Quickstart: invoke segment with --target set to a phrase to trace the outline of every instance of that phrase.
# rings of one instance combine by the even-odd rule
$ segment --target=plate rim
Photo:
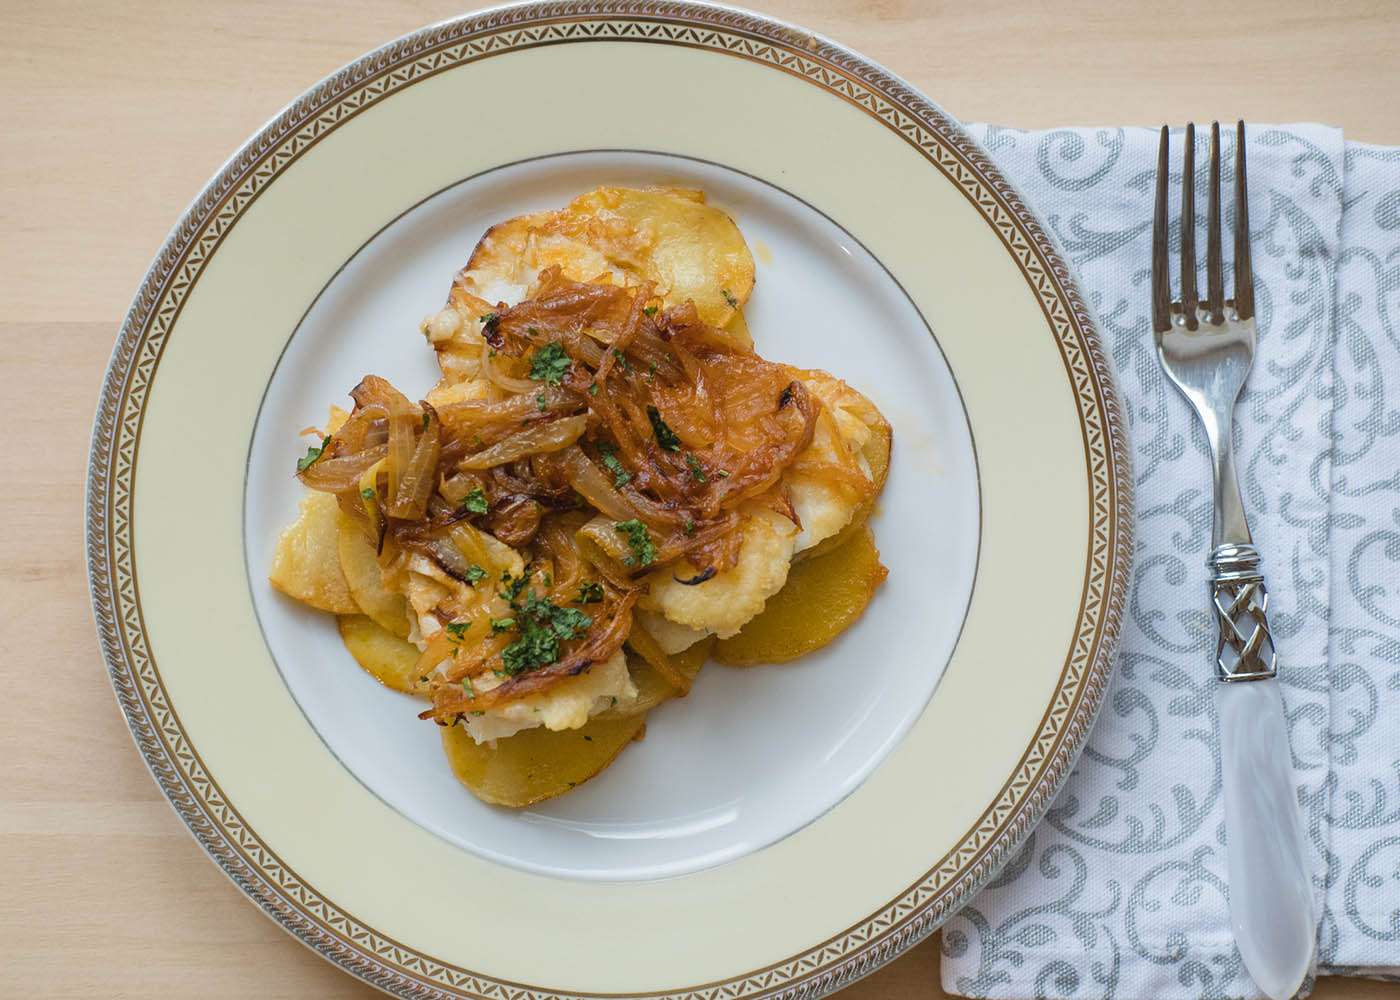
[[[563,992],[495,979],[441,962],[370,929],[296,877],[238,816],[196,757],[186,776],[161,734],[172,724],[183,734],[178,717],[159,721],[146,701],[123,623],[144,642],[144,623],[118,620],[122,569],[134,593],[131,548],[122,556],[112,542],[111,481],[123,458],[114,449],[127,393],[142,378],[149,386],[164,340],[143,375],[138,366],[163,299],[181,281],[194,285],[181,266],[198,245],[213,253],[220,241],[204,232],[212,221],[239,213],[229,208],[246,188],[245,205],[310,143],[303,144],[270,170],[263,162],[340,101],[437,51],[486,38],[474,59],[540,45],[597,40],[598,34],[569,37],[568,27],[596,23],[609,41],[691,45],[750,59],[798,76],[896,127],[875,105],[912,121],[937,140],[926,144],[909,139],[932,160],[929,145],[954,155],[959,176],[953,179],[967,199],[988,193],[1008,218],[1005,226],[991,222],[1024,273],[1014,240],[1041,265],[1053,299],[1066,308],[1066,321],[1082,348],[1109,474],[1104,498],[1090,490],[1089,505],[1108,513],[1102,567],[1095,571],[1093,541],[1084,587],[1099,583],[1100,624],[1087,651],[1071,713],[1045,744],[1045,719],[1008,779],[960,843],[898,897],[835,936],[761,969],[680,991],[691,998],[748,995],[826,995],[873,971],[925,938],[976,892],[1011,856],[1052,802],[1083,747],[1106,691],[1125,603],[1132,556],[1133,487],[1127,431],[1113,368],[1094,314],[1056,242],[1017,192],[957,121],[900,78],[847,47],[767,15],[696,0],[535,0],[478,11],[419,29],[363,55],[327,77],[285,107],[227,160],[180,217],[148,270],[123,323],[109,363],[94,423],[87,482],[87,565],[97,631],[114,690],[139,751],[172,807],[204,849],[241,891],[312,950],[380,989],[402,995],[451,997],[507,994],[551,999],[618,995]],[[1031,755],[1041,750],[1041,766],[1020,801],[999,813],[997,808]],[[904,906],[929,877],[953,864],[955,874],[942,888]],[[395,89],[387,84],[324,127],[331,129]],[[293,878],[296,901],[263,870],[267,859]],[[217,810],[239,821],[243,843],[212,816]],[[445,59],[402,85],[471,60]],[[817,75],[780,64],[775,51],[815,68]],[[992,834],[971,852],[963,848],[991,822]],[[339,929],[304,910],[309,896]],[[495,44],[501,33],[517,32],[517,40]],[[254,862],[248,840],[264,860]],[[449,975],[427,979],[430,968]]]

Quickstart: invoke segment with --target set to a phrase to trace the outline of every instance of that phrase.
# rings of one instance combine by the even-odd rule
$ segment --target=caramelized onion
[[[457,463],[459,469],[487,469],[510,462],[531,454],[555,452],[572,444],[584,433],[587,423],[585,414],[557,420],[535,424],[479,452],[466,456]]]

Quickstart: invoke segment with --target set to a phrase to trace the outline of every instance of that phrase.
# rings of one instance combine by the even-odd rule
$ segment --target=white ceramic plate
[[[151,269],[120,337],[100,408],[89,481],[89,560],[100,633],[122,705],[155,776],[198,838],[239,885],[308,944],[375,984],[404,995],[746,995],[834,989],[916,942],[969,896],[1041,815],[1087,734],[1107,676],[1131,548],[1127,452],[1108,362],[1063,262],[1028,210],[952,121],[889,75],[841,48],[757,16],[704,5],[616,3],[509,7],[427,29],[368,55],[307,94],[243,148],[200,196]],[[830,370],[872,396],[896,428],[891,474],[874,527],[890,577],[861,621],[833,645],[795,664],[741,671],[709,667],[690,696],[652,714],[646,740],[576,792],[521,812],[486,807],[459,787],[413,701],[378,686],[348,659],[331,620],[280,597],[264,582],[276,532],[293,518],[301,488],[287,472],[305,445],[294,436],[371,370],[420,395],[436,369],[417,329],[488,224],[525,211],[556,206],[601,183],[697,185],[735,218],[757,254],[758,285],[746,312],[759,351],[771,359]]]

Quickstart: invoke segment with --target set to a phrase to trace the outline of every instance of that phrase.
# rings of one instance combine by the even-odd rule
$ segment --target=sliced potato
[[[736,310],[732,317],[726,325],[725,330],[729,333],[732,340],[736,343],[749,348],[753,347],[753,340],[744,316],[742,310]]]
[[[723,329],[731,323],[749,297],[754,283],[754,261],[739,229],[725,213],[704,203],[703,193],[691,190],[601,187],[581,196],[562,209],[517,217],[492,227],[480,241],[454,287],[454,296],[469,294],[472,302],[519,301],[540,270],[557,264],[566,276],[577,281],[642,279],[656,282],[666,304],[677,305],[692,299],[702,322]],[[752,343],[742,322],[730,330],[746,347]]]
[[[825,646],[858,619],[887,575],[867,525],[842,545],[818,557],[794,563],[784,588],[768,600],[766,607],[735,636],[718,642],[713,653],[717,661],[734,667],[789,661]]]
[[[866,459],[873,477],[873,489],[869,497],[858,506],[849,523],[839,532],[797,555],[794,562],[803,562],[821,557],[846,544],[855,536],[865,530],[866,521],[875,508],[881,495],[888,476],[892,443],[892,428],[871,403],[870,409],[875,419],[869,422],[872,430],[871,438],[861,450],[862,456]]]
[[[649,234],[649,256],[640,263],[642,276],[658,282],[667,293],[664,300],[671,305],[693,300],[703,323],[724,328],[747,300],[754,285],[754,260],[738,227],[727,214],[692,197],[681,197],[671,191],[602,187],[575,200],[566,211],[583,217],[606,218],[612,213],[628,221],[636,232]]]
[[[359,611],[341,567],[338,539],[339,508],[334,495],[308,490],[301,502],[298,519],[282,532],[274,551],[269,579],[275,587],[292,597],[320,610],[340,614],[351,614]]]
[[[390,632],[363,614],[339,615],[338,628],[346,648],[365,671],[388,687],[404,693],[426,696],[429,687],[421,678],[417,668],[420,652],[416,646]]]
[[[645,725],[645,715],[639,714],[625,718],[593,719],[580,729],[556,731],[535,727],[489,744],[477,744],[461,726],[445,727],[442,732],[443,747],[454,775],[477,797],[491,804],[521,807],[563,794],[605,769],[628,743],[637,738]]]
[[[357,526],[337,510],[338,523],[338,545],[340,564],[357,612],[362,612],[387,631],[400,638],[406,638],[410,632],[407,601],[402,595],[390,593],[384,588],[379,565],[375,553]]]

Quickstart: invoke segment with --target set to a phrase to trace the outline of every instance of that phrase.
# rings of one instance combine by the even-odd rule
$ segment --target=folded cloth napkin
[[[1158,134],[1148,129],[1068,129],[1030,133],[977,124],[969,129],[1039,213],[1077,269],[1117,366],[1134,445],[1138,544],[1115,677],[1081,760],[1041,826],[982,893],[944,926],[942,975],[945,991],[976,997],[1260,997],[1235,948],[1229,921],[1219,743],[1211,691],[1216,635],[1208,610],[1205,559],[1210,542],[1212,499],[1207,442],[1196,418],[1159,369],[1149,324],[1150,240]],[[1400,976],[1400,300],[1400,152],[1345,142],[1339,130],[1316,126],[1258,126],[1248,128],[1249,209],[1259,335],[1254,367],[1236,414],[1236,445],[1243,497],[1266,575],[1299,798],[1312,851],[1319,924],[1317,972]],[[1183,134],[1173,133],[1172,219],[1177,219]],[[1205,198],[1208,136],[1198,131],[1196,191]],[[1223,136],[1227,192],[1234,129]],[[1197,247],[1205,246],[1205,212],[1197,215]]]

